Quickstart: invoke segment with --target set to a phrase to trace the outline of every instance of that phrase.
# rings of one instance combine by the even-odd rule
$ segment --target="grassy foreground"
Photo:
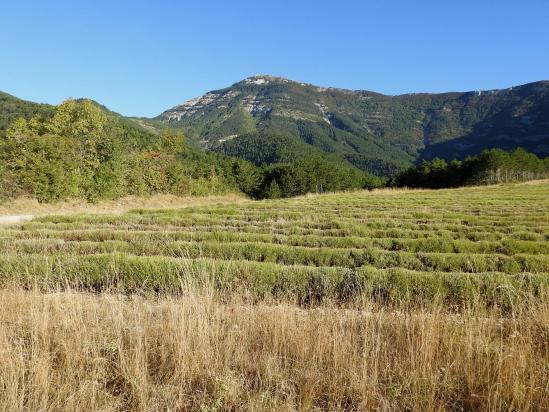
[[[329,307],[301,309],[293,305],[250,305],[243,302],[221,303],[210,294],[192,293],[186,297],[155,300],[106,294],[97,296],[70,292],[46,294],[10,289],[0,292],[0,410],[81,410],[83,404],[86,410],[422,410],[543,410],[549,409],[548,378],[549,307],[546,300],[516,313],[513,318],[502,318],[497,311],[471,310],[457,315],[435,308],[401,312],[379,310],[375,303],[365,304],[361,311]]]
[[[84,405],[91,410],[549,410],[549,183],[529,184],[433,191],[379,191],[310,196],[285,200],[203,205],[181,209],[135,210],[125,214],[88,214],[45,216],[0,231],[0,410],[75,410]]]

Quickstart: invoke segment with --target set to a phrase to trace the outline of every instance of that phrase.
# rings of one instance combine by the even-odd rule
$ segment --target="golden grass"
[[[546,300],[516,313],[513,318],[501,318],[496,311],[475,310],[458,316],[434,309],[399,312],[379,310],[366,302],[361,311],[328,306],[306,310],[290,305],[251,305],[237,301],[222,303],[208,290],[190,293],[187,297],[150,299],[113,295],[93,295],[71,292],[42,294],[8,287],[0,293],[0,410],[281,410],[536,410],[549,410],[549,306]]]
[[[374,189],[369,191],[360,189],[341,192],[349,194],[356,193],[358,194],[363,193],[367,193],[374,196],[379,195],[395,195],[411,193],[431,192],[446,191],[450,190],[453,191],[460,190],[469,191],[473,189],[485,191],[490,189],[505,186],[520,186],[527,185],[525,186],[544,185],[549,184],[549,179],[541,179],[537,180],[533,180],[524,182],[512,183],[501,183],[490,185],[465,186],[457,188],[429,189],[404,187],[385,187]],[[295,198],[297,199],[307,199],[326,196],[329,197],[334,195],[334,193],[327,192],[322,194],[314,193],[309,193]]]
[[[22,282],[30,291],[12,285],[0,290],[0,411],[47,411],[100,410],[104,411],[195,410],[422,410],[549,410],[549,294],[542,288],[531,297],[527,291],[508,307],[496,307],[498,299],[486,299],[486,290],[456,307],[447,296],[464,293],[468,275],[452,273],[462,280],[448,283],[448,291],[410,305],[404,300],[384,303],[384,294],[360,293],[338,304],[325,288],[316,282],[295,283],[312,297],[300,307],[290,301],[291,296],[257,293],[245,282],[273,282],[276,276],[300,269],[291,262],[313,262],[309,248],[292,246],[290,236],[303,242],[332,240],[352,234],[355,239],[377,237],[404,241],[412,234],[429,233],[427,239],[409,237],[423,248],[445,246],[421,242],[444,234],[453,236],[439,239],[461,247],[481,235],[499,235],[489,242],[513,241],[502,246],[524,248],[534,254],[526,258],[535,265],[520,269],[545,275],[544,253],[546,221],[545,187],[511,190],[484,188],[439,191],[419,196],[390,196],[407,190],[374,191],[363,196],[332,194],[315,201],[313,194],[297,200],[280,200],[237,207],[205,208],[192,214],[169,212],[108,217],[49,219],[5,230],[2,273],[4,285],[26,276],[43,276],[42,291],[32,289],[31,282]],[[243,269],[226,272],[231,276],[213,276],[234,253],[180,270],[157,246],[160,241],[171,242],[172,230],[152,236],[145,230],[178,224],[177,231],[193,233],[194,223],[202,235],[221,230],[263,235],[272,231],[277,237],[261,242],[251,239],[241,255],[255,262],[233,262]],[[135,208],[172,208],[220,203],[238,204],[247,200],[235,195],[185,199],[163,196],[146,199],[131,198],[91,205],[79,201],[45,206],[27,199],[0,206],[0,214],[119,213]],[[58,272],[67,275],[67,289],[80,275],[99,291],[94,279],[125,279],[128,294],[132,284],[149,288],[140,296],[117,295],[115,287],[102,294],[52,290],[65,284]],[[461,271],[460,253],[418,251],[431,259],[428,275],[438,276],[435,270]],[[413,253],[390,250],[382,250],[371,258],[380,267],[408,266]],[[131,244],[158,257],[150,258],[113,254],[109,256],[79,256],[76,252],[100,253],[105,246],[127,247]],[[404,293],[420,293],[425,274],[411,271],[391,278]],[[465,262],[482,272],[486,254],[464,250]],[[344,249],[325,248],[315,251],[346,267],[356,265],[339,259]],[[214,240],[226,251],[243,240],[224,235]],[[76,249],[39,249],[40,244],[65,242]],[[177,281],[173,297],[162,294],[162,282]],[[354,277],[347,278],[350,289],[363,290]],[[498,293],[514,293],[502,283],[497,285]],[[270,263],[278,255],[292,260]],[[527,273],[519,279],[526,283],[531,279]],[[47,253],[46,261],[37,253]]]
[[[219,204],[240,204],[249,200],[242,195],[238,194],[216,195],[201,197],[182,197],[166,194],[160,194],[147,197],[140,197],[130,196],[114,200],[103,200],[93,204],[86,201],[77,199],[48,204],[40,203],[35,199],[29,198],[21,198],[10,200],[0,205],[0,215],[36,215],[87,213],[96,213],[119,214],[126,212],[132,209],[159,209],[178,208]]]
[[[549,179],[541,179],[537,180],[534,180],[523,182],[524,185],[536,185],[545,184],[549,183]]]

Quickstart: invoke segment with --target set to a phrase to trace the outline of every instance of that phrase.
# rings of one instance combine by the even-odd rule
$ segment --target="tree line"
[[[55,108],[50,115],[43,114],[34,116],[29,119],[20,118],[12,122],[0,139],[0,199],[5,199],[26,196],[35,198],[42,202],[49,202],[72,198],[84,198],[91,202],[103,199],[113,199],[128,195],[146,196],[158,193],[168,193],[178,195],[205,195],[240,191],[254,198],[288,197],[308,193],[371,187],[382,184],[380,180],[350,167],[343,167],[316,156],[289,163],[258,167],[248,161],[234,158],[221,154],[206,152],[187,146],[183,134],[166,129],[157,134],[150,133],[111,114],[90,100],[68,100]]]
[[[338,165],[325,159],[319,155],[313,155],[306,158],[299,159],[291,163],[263,166],[261,179],[253,196],[257,198],[270,198],[291,197],[309,193],[320,193],[336,191],[359,189],[372,189],[384,185],[383,179],[349,166]]]
[[[449,162],[439,158],[435,158],[430,161],[426,160],[391,179],[389,185],[400,187],[429,188],[446,188],[470,185],[481,185],[527,181],[549,177],[549,157],[543,159],[519,147],[511,153],[500,149],[494,149],[486,150],[476,156],[470,156],[463,160],[453,160]]]
[[[225,175],[225,170],[230,170],[230,166],[207,154],[197,153],[185,147],[183,135],[169,131],[163,131],[158,137],[134,126],[129,125],[111,115],[90,100],[69,100],[55,108],[51,116],[35,116],[27,120],[19,118],[10,125],[0,140],[0,195],[3,199],[24,196],[34,197],[43,203],[71,198],[84,198],[90,201],[102,199],[112,199],[127,195],[147,196],[155,193],[198,194],[216,193],[236,190],[236,176]]]

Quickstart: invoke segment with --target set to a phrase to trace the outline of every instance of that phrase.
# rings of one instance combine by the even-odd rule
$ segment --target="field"
[[[0,295],[0,409],[74,410],[84,403],[100,410],[397,410],[549,410],[549,183],[524,184],[432,191],[385,190],[308,196],[292,199],[209,204],[175,209],[135,209],[123,214],[75,214],[40,216],[31,221],[0,228]]]

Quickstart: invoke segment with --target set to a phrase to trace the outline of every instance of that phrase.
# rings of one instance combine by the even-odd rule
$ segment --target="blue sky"
[[[391,94],[422,91],[431,92],[501,88],[549,78],[549,0],[495,1],[484,0],[332,1],[202,1],[47,1],[3,0],[0,4],[0,89],[25,99],[56,104],[69,97],[90,97],[125,115],[153,116],[178,103],[213,89],[225,87],[253,74],[272,74],[319,85],[370,90]]]

